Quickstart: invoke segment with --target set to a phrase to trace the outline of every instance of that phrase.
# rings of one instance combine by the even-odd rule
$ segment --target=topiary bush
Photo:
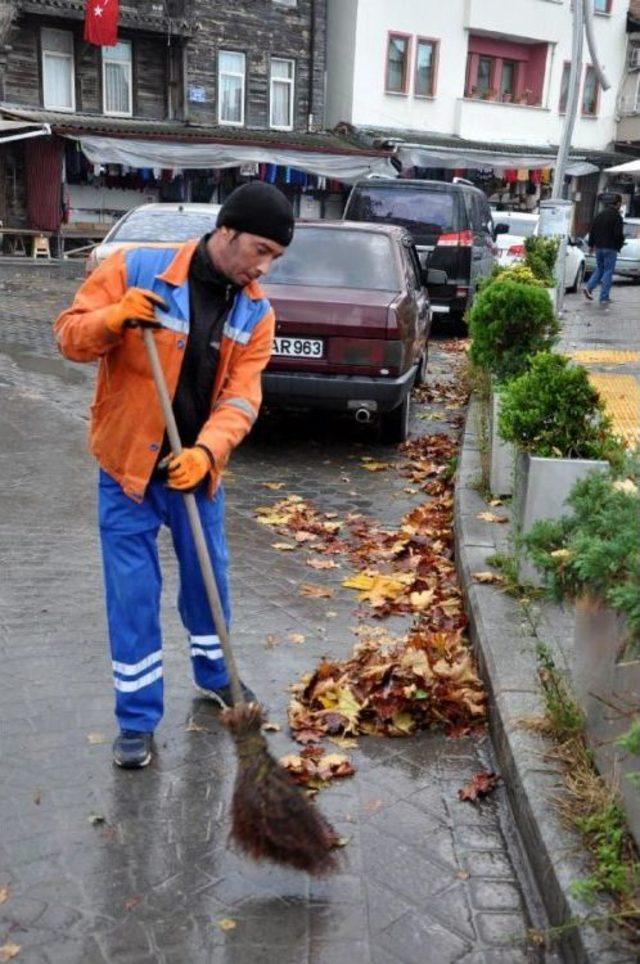
[[[505,267],[494,265],[491,274],[487,277],[480,279],[476,289],[479,291],[498,280],[502,281],[507,280],[514,281],[518,283],[527,284],[537,287],[546,287],[543,283],[524,262],[520,261]]]
[[[469,330],[472,341],[470,352],[471,359],[478,365],[486,368],[500,380],[518,375],[526,369],[531,355],[550,348],[558,332],[558,324],[547,292],[540,287],[500,277],[480,292],[475,299],[470,314]]]
[[[625,465],[627,478],[615,478],[614,474],[594,473],[576,483],[567,501],[574,513],[557,520],[543,520],[536,523],[522,541],[536,566],[546,574],[548,587],[555,599],[572,598],[587,594],[598,598],[626,617],[636,649],[640,643],[640,494],[638,486],[638,464],[636,460],[635,469]]]
[[[546,287],[551,287],[555,285],[555,278],[554,274],[556,261],[560,244],[559,239],[532,235],[525,238],[525,264],[542,283]]]
[[[605,415],[603,402],[589,380],[587,370],[582,366],[574,364],[565,356],[544,351],[531,359],[529,370],[506,384],[501,393],[502,401],[499,419],[499,433],[503,439],[514,443],[523,451],[537,456],[610,460],[614,464],[620,464],[624,454],[624,446],[612,435],[610,419]]]

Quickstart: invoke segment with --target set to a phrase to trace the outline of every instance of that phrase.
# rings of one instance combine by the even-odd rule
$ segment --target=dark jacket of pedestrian
[[[601,211],[594,220],[588,239],[588,243],[591,248],[600,248],[620,251],[624,244],[623,220],[617,207],[609,206]]]

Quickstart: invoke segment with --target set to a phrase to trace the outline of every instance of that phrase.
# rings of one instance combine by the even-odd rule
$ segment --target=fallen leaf
[[[37,789],[33,796],[33,800],[34,804],[38,805],[42,802],[43,796],[42,790]]]
[[[5,962],[12,960],[21,952],[21,946],[9,939],[4,945],[0,946],[0,961]]]
[[[496,514],[491,512],[486,511],[478,514],[477,518],[484,521],[492,523],[505,523],[509,521],[507,516],[500,516]]]
[[[346,737],[335,737],[331,736],[333,737],[329,737],[329,741],[342,749],[352,749],[358,747],[358,741],[354,739]]]
[[[282,542],[271,543],[272,548],[281,551],[295,551],[296,547],[294,544]]]
[[[316,558],[306,559],[306,565],[316,570],[326,570],[336,568],[340,568],[339,564],[333,560],[329,559]]]
[[[106,818],[102,815],[94,813],[90,813],[88,817],[89,823],[93,826],[97,826],[102,825],[106,823]]]
[[[314,533],[303,530],[296,532],[295,537],[296,542],[301,543],[317,540],[318,536]]]
[[[458,796],[461,801],[474,801],[479,797],[485,797],[494,790],[501,778],[499,774],[487,771],[480,771],[473,776],[470,782],[458,791]]]
[[[470,872],[466,870],[461,870],[456,873],[456,875],[457,879],[464,880],[468,880],[470,877]]]
[[[421,611],[427,608],[432,603],[435,593],[435,589],[432,589],[421,592],[412,592],[409,597],[411,605],[414,610]]]
[[[136,908],[140,903],[142,898],[136,895],[131,897],[124,902],[124,908],[127,912]]]
[[[570,549],[566,548],[561,548],[551,552],[550,554],[551,558],[563,560],[570,558],[572,554]]]
[[[299,591],[301,595],[313,598],[331,598],[334,594],[334,590],[326,587],[305,583],[299,585]]]
[[[264,732],[280,732],[282,727],[278,724],[273,722],[264,722],[261,727]]]
[[[384,471],[390,467],[390,463],[386,462],[371,460],[363,461],[361,467],[366,470],[372,472],[377,472]]]
[[[10,890],[8,885],[3,885],[5,886],[0,887],[0,904],[2,904],[8,900],[10,896]]]
[[[237,921],[233,919],[228,918],[224,918],[217,921],[218,928],[224,932],[229,931],[235,929],[237,925]]]
[[[265,641],[265,648],[271,649],[278,645],[280,640],[278,636],[274,634],[268,634]]]
[[[503,500],[499,499],[500,498],[496,498],[491,500],[490,500],[488,504],[493,507],[497,507],[503,505]]]
[[[326,618],[330,618],[330,619],[338,617],[338,613],[334,611],[327,611],[325,614]]]
[[[285,486],[285,482],[277,482],[268,481],[259,483],[261,486],[271,490],[277,491],[281,489]]]
[[[290,633],[289,638],[293,643],[297,644],[301,644],[305,642],[306,638],[305,634],[297,633]]]
[[[185,730],[186,732],[203,733],[209,732],[207,727],[201,725],[196,723],[196,722],[192,720],[186,725]]]
[[[504,577],[499,573],[492,571],[479,571],[472,574],[475,581],[484,584],[500,583],[504,582]]]
[[[90,745],[97,745],[106,743],[108,740],[107,736],[104,733],[95,732],[87,734],[87,740]]]

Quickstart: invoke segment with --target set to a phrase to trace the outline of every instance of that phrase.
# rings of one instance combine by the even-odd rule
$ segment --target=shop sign
[[[199,103],[204,103],[206,100],[206,95],[204,87],[194,86],[189,86],[188,91],[188,98],[190,102]]]

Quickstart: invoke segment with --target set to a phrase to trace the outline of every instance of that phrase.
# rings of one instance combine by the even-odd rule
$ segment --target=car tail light
[[[461,298],[467,298],[469,289],[468,286],[457,286],[456,289],[456,297]]]
[[[331,337],[329,346],[328,359],[330,363],[378,370],[385,369],[390,373],[395,373],[400,370],[403,354],[403,345],[402,340],[371,339],[340,337]]]
[[[507,254],[513,256],[521,257],[525,255],[525,248],[524,244],[517,244],[511,245],[508,249]]]
[[[440,235],[437,241],[437,246],[446,247],[473,247],[473,232],[470,230],[464,230],[459,232],[445,232]]]

